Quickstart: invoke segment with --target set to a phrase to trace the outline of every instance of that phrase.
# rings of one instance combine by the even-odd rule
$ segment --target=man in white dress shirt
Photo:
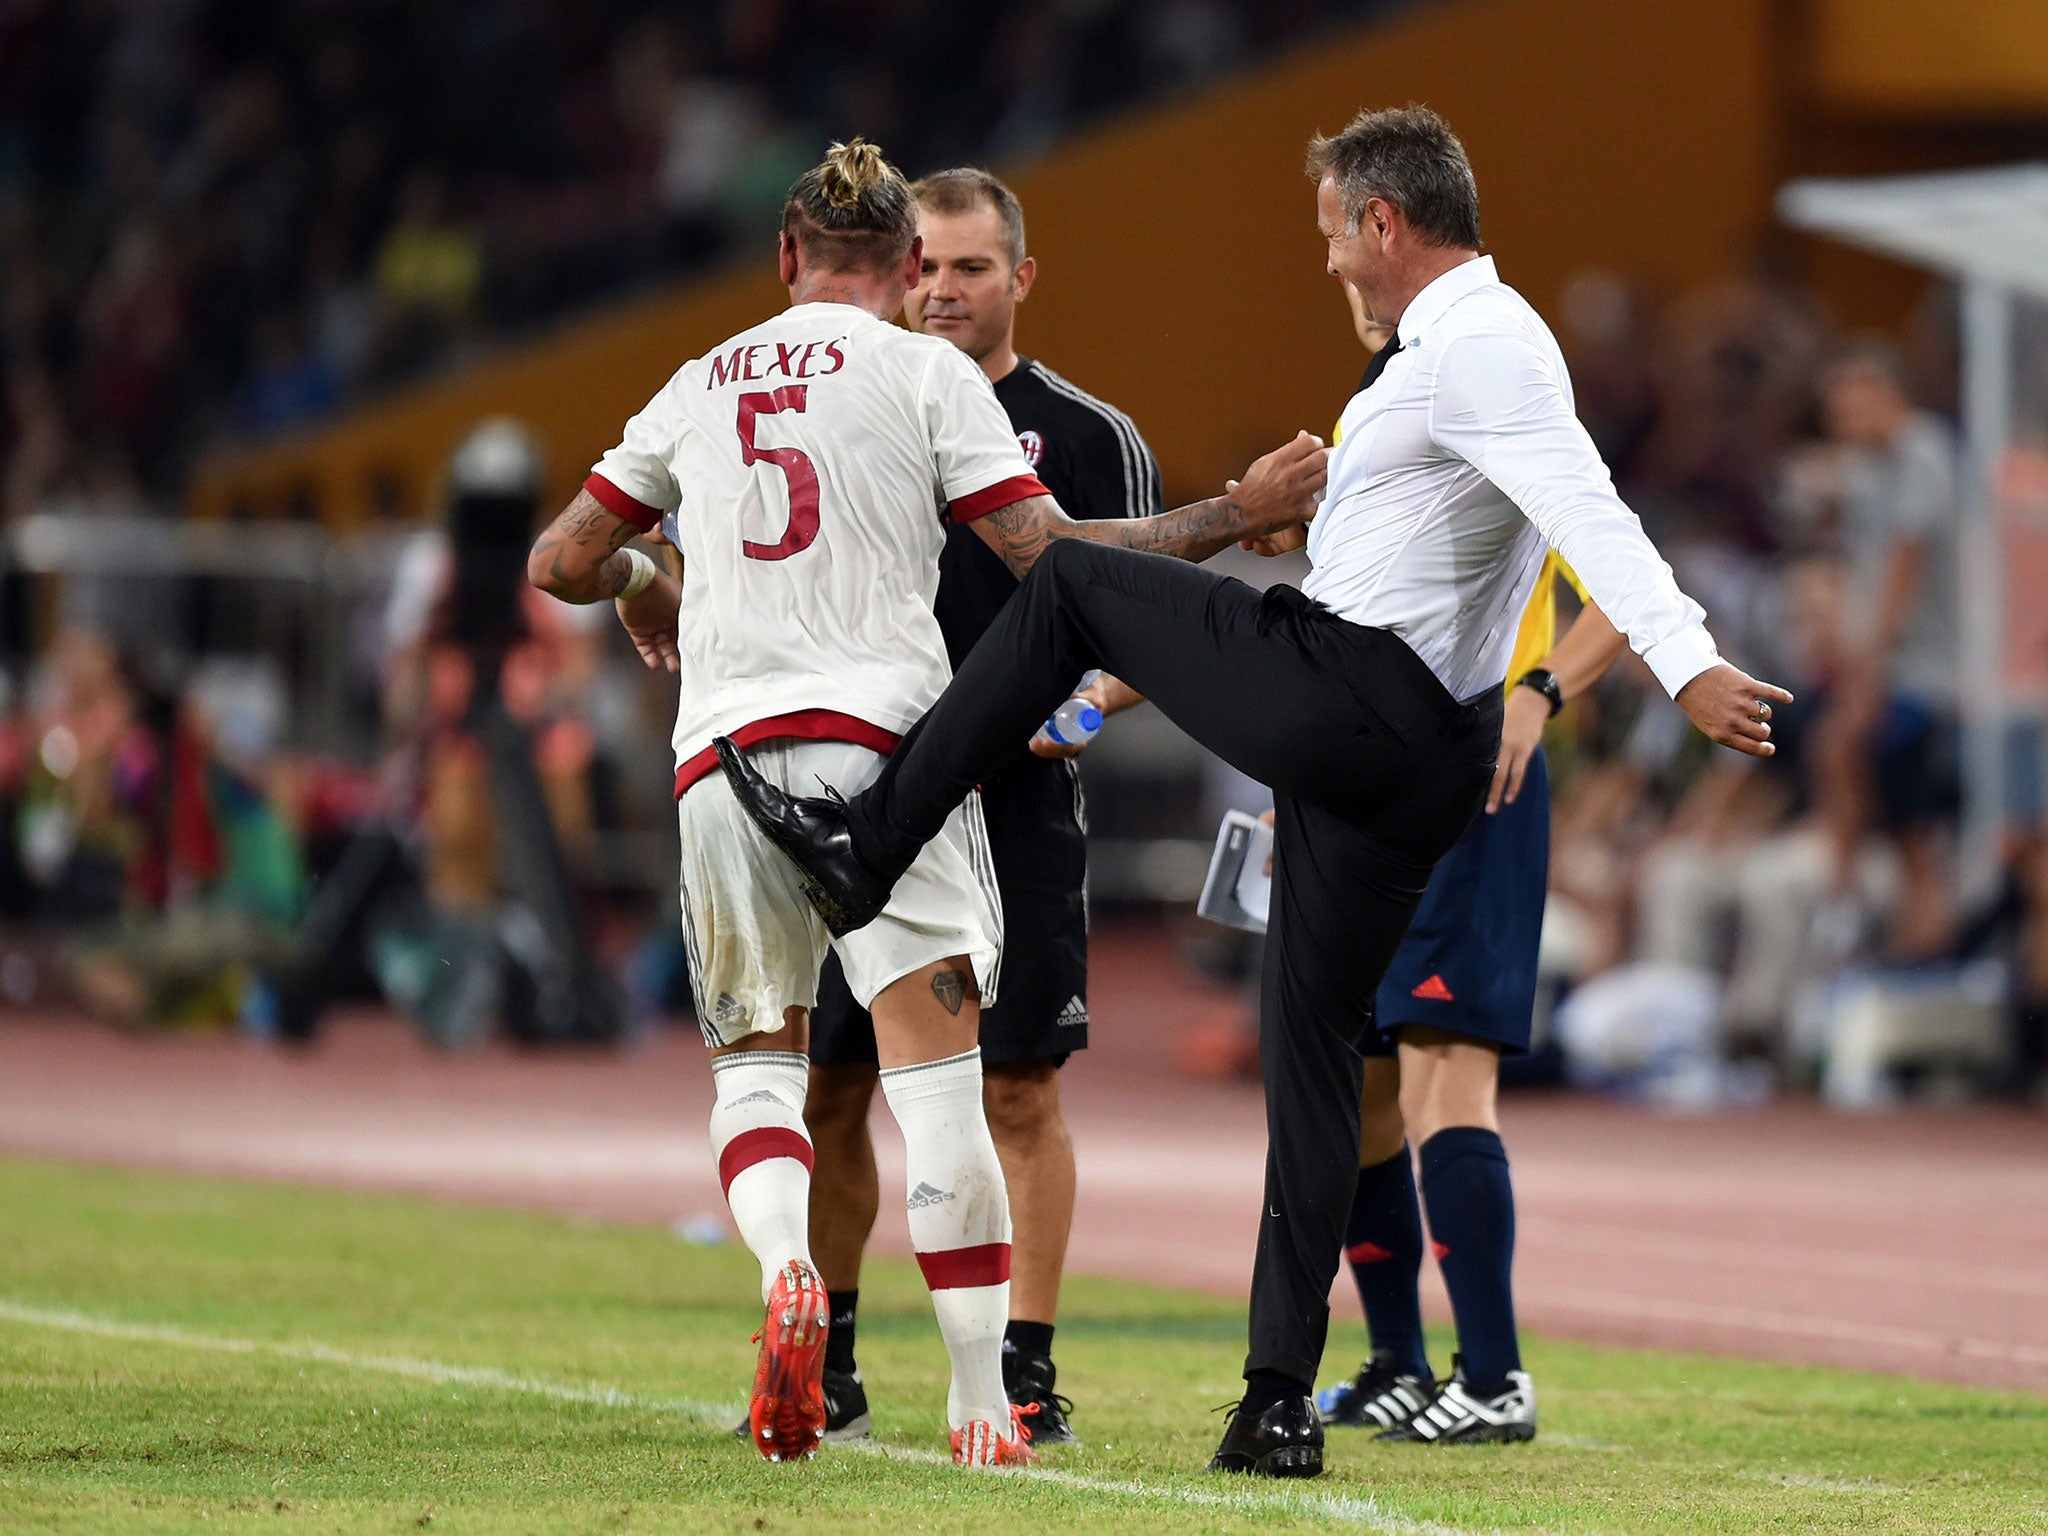
[[[1310,145],[1330,272],[1350,281],[1399,346],[1382,375],[1347,406],[1323,505],[1312,527],[1251,541],[1265,553],[1306,543],[1314,568],[1304,588],[1260,591],[1176,560],[1062,539],[1046,548],[1012,601],[870,786],[850,800],[795,800],[750,773],[738,752],[721,753],[742,805],[809,876],[808,889],[833,926],[860,926],[972,787],[1055,709],[1080,671],[1100,666],[1140,691],[1206,747],[1276,792],[1275,888],[1262,987],[1261,1060],[1268,1110],[1266,1197],[1253,1280],[1246,1390],[1210,1468],[1286,1477],[1320,1472],[1324,1437],[1311,1397],[1358,1151],[1362,1056],[1375,991],[1439,861],[1482,803],[1494,769],[1509,648],[1548,541],[1703,732],[1740,751],[1769,754],[1771,704],[1791,696],[1721,661],[1702,619],[1623,502],[1574,412],[1566,367],[1547,326],[1479,253],[1477,191],[1461,144],[1436,114],[1416,108],[1362,114],[1340,135]]]

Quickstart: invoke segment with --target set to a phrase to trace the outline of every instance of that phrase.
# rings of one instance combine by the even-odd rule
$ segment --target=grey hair
[[[1478,250],[1480,245],[1478,197],[1475,178],[1462,143],[1439,115],[1424,106],[1363,111],[1338,135],[1313,137],[1308,147],[1307,170],[1312,180],[1334,177],[1349,227],[1356,228],[1369,198],[1378,197],[1398,208],[1415,231],[1433,244]]]

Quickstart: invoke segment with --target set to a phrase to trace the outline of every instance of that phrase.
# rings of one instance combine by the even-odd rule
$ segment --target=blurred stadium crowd
[[[1554,827],[1549,969],[1582,985],[1558,1019],[1587,1076],[1668,1068],[1671,1093],[1715,1092],[1692,1076],[1706,1051],[1754,1059],[1792,1077],[1831,1064],[1831,1092],[1851,1103],[1885,1097],[1892,1085],[1841,1050],[1845,1033],[1885,1034],[1892,1014],[1932,1015],[1951,1044],[1969,1037],[1982,1082],[2027,1083],[2041,1070],[2041,1001],[2048,996],[2048,883],[2038,835],[2016,829],[2040,821],[2037,785],[2018,790],[1998,888],[1961,896],[1962,472],[1954,423],[1957,377],[1953,295],[1937,287],[1900,337],[1840,336],[1812,295],[1767,279],[1728,285],[1652,307],[1612,275],[1584,274],[1568,288],[1558,318],[1584,418],[1630,500],[1690,591],[1704,602],[1724,651],[1782,676],[1799,698],[1776,719],[1776,757],[1738,760],[1698,742],[1640,665],[1626,658],[1552,745],[1564,761]]]
[[[0,296],[5,516],[17,519],[63,494],[146,504],[174,493],[192,448],[219,435],[285,425],[589,300],[713,261],[768,222],[821,138],[860,125],[913,166],[1023,156],[1090,118],[1200,79],[1362,5],[1165,0],[966,6],[903,0],[837,5],[750,0],[668,18],[620,0],[473,7],[456,1],[90,4],[18,0],[0,9]],[[1814,295],[1768,275],[1674,296],[1644,294],[1619,274],[1583,273],[1553,314],[1588,429],[1730,656],[1796,690],[1768,762],[1712,753],[1631,659],[1559,721],[1550,740],[1557,794],[1545,967],[1574,1073],[1696,1099],[1834,1076],[1845,1103],[1882,1100],[1899,1080],[1839,1063],[1845,1030],[1876,1039],[1899,1001],[1945,1020],[1944,1085],[2019,1092],[2040,1081],[2048,1006],[2048,855],[2038,791],[2014,804],[1996,888],[1961,899],[1957,852],[1960,656],[1954,296],[1938,289],[1898,337],[1842,337]],[[467,723],[476,659],[441,623],[448,545],[429,534],[389,546],[351,644],[384,752],[376,769],[286,751],[268,696],[213,668],[165,677],[145,648],[74,622],[0,684],[0,918],[15,934],[70,934],[63,959],[0,941],[0,997],[17,1003],[64,990],[121,1017],[261,1020],[312,886],[367,822],[399,826],[436,911],[479,911],[502,899],[491,874],[488,776]],[[606,837],[665,825],[663,691],[638,675],[619,636],[537,603],[501,674],[504,703],[530,733],[559,841],[587,876]],[[657,874],[644,892],[603,892],[599,946],[628,966],[641,1011],[688,1006]],[[1350,345],[1334,289],[1329,344]],[[1191,812],[1177,835],[1202,840],[1214,824]]]
[[[9,0],[0,11],[0,442],[7,466],[0,507],[17,512],[64,491],[140,501],[174,492],[193,453],[225,435],[283,427],[594,298],[698,269],[775,224],[788,186],[828,138],[863,130],[914,171],[973,160],[1014,162],[1089,121],[1235,68],[1336,19],[1388,8],[1390,0],[1033,0],[988,7],[937,0],[734,0],[675,8],[634,0],[159,0]]]

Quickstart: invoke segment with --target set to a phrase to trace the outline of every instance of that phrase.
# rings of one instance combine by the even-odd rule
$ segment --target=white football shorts
[[[938,961],[964,954],[972,964],[984,1008],[995,1001],[1001,954],[1001,906],[978,795],[969,796],[899,881],[879,918],[837,940],[801,892],[799,871],[749,819],[720,771],[693,783],[678,802],[681,854],[682,921],[700,1025],[707,1047],[719,1048],[749,1033],[780,1031],[789,1006],[815,1007],[819,974],[829,947],[837,951],[852,995],[865,1007],[890,983]],[[818,795],[821,781],[850,797],[873,781],[884,759],[869,748],[829,741],[782,740],[747,749],[750,760],[767,779],[794,795]]]

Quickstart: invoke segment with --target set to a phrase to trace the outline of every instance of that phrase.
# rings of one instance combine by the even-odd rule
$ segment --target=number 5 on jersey
[[[801,413],[807,409],[807,384],[790,384],[769,392],[744,393],[738,399],[736,426],[744,465],[766,461],[781,469],[787,482],[790,515],[788,524],[780,540],[772,545],[743,540],[743,552],[747,558],[765,561],[780,561],[809,547],[819,531],[819,481],[811,458],[795,447],[757,447],[754,440],[757,418],[782,412]]]

